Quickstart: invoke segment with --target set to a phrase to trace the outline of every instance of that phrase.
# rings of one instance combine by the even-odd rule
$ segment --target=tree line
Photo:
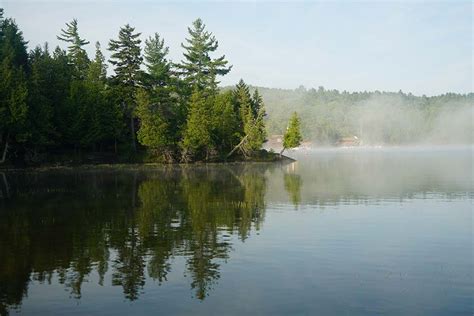
[[[265,101],[268,118],[265,123],[269,135],[281,135],[287,127],[289,109],[298,112],[299,116],[305,118],[301,122],[301,131],[305,139],[311,141],[316,145],[333,145],[341,138],[351,136],[358,136],[363,145],[404,144],[474,144],[473,134],[472,115],[474,108],[474,93],[463,94],[453,93],[431,96],[417,96],[402,91],[394,92],[373,91],[357,92],[340,91],[321,87],[315,89],[302,87],[295,89],[279,89],[258,87],[258,89]],[[256,87],[250,87],[251,92]]]
[[[256,89],[251,93],[247,84],[242,79],[232,90],[220,91],[218,77],[228,74],[232,67],[224,56],[213,57],[218,48],[218,41],[199,18],[188,29],[188,36],[183,44],[183,58],[180,63],[173,63],[168,57],[169,49],[158,32],[141,42],[141,34],[128,24],[120,29],[117,38],[110,40],[107,47],[111,54],[109,61],[114,73],[107,75],[108,66],[99,43],[95,43],[95,56],[89,57],[84,47],[92,43],[80,36],[78,20],[74,19],[63,28],[57,38],[68,46],[66,50],[58,46],[51,51],[47,43],[28,52],[27,43],[14,19],[4,17],[3,10],[0,9],[0,142],[0,162],[42,163],[56,157],[68,157],[90,153],[100,153],[125,160],[150,159],[167,162],[181,162],[222,160],[234,155],[248,158],[258,155],[266,137],[265,120],[266,113],[262,97]]]

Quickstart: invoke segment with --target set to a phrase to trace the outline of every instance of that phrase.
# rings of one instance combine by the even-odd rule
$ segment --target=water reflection
[[[295,207],[296,209],[301,202],[301,188],[303,184],[303,182],[300,175],[299,174],[285,173],[284,176],[284,186],[289,196],[290,200]]]
[[[4,314],[8,308],[19,305],[26,294],[30,280],[51,283],[54,277],[67,288],[73,298],[81,298],[82,285],[94,271],[99,275],[99,284],[103,285],[105,273],[110,269],[112,276],[112,285],[122,287],[124,297],[132,301],[138,299],[147,279],[151,278],[160,284],[167,281],[167,276],[173,267],[170,260],[173,256],[183,256],[186,260],[186,275],[190,277],[190,285],[198,299],[204,299],[220,277],[220,266],[229,256],[232,246],[228,236],[234,235],[243,241],[250,236],[252,229],[258,230],[263,221],[265,210],[265,193],[266,187],[265,166],[240,166],[231,168],[172,168],[150,172],[131,172],[39,173],[10,177],[15,184],[15,198],[2,200],[0,216],[0,285],[0,313]]]
[[[342,204],[376,204],[388,201],[402,201],[417,198],[428,198],[435,196],[446,199],[467,198],[473,198],[473,147],[462,147],[446,149],[384,149],[362,150],[357,149],[297,152],[292,154],[299,160],[295,163],[276,170],[269,181],[268,200],[275,204],[282,204],[291,203],[295,205],[302,204],[316,207],[336,206]]]
[[[165,284],[173,271],[185,274],[193,297],[202,301],[210,294],[220,278],[223,264],[231,258],[237,241],[245,241],[262,226],[268,206],[282,205],[288,209],[309,206],[315,208],[328,205],[376,203],[383,201],[428,198],[431,193],[451,199],[472,198],[472,156],[463,152],[455,154],[438,154],[434,157],[423,153],[412,153],[401,155],[394,153],[322,153],[309,157],[302,155],[297,163],[289,165],[267,164],[243,164],[212,166],[170,167],[147,170],[99,171],[54,171],[44,172],[0,173],[0,297],[0,315],[19,305],[27,295],[30,282],[50,284],[59,283],[68,291],[70,297],[78,299],[82,298],[84,283],[93,281],[104,287],[120,287],[126,300],[133,301],[139,299],[148,283]],[[176,264],[177,258],[183,261],[183,265]],[[295,230],[299,227],[287,227]]]

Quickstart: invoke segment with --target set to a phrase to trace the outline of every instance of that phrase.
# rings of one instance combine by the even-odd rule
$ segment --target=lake
[[[267,164],[261,163],[127,168],[123,170],[100,169],[0,172],[0,314],[49,315],[82,314],[121,315],[159,314],[166,315],[240,315],[244,314],[297,315],[473,315],[473,147],[413,148],[335,149],[290,152],[299,160],[290,164]]]

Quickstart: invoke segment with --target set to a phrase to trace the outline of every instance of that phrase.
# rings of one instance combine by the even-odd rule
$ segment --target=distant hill
[[[327,90],[322,87],[318,89],[307,89],[303,87],[294,90],[257,87],[263,97],[268,115],[266,123],[269,135],[283,134],[292,111],[298,112],[301,118],[303,136],[307,140],[320,144],[335,144],[341,137],[356,136],[361,140],[363,145],[386,144],[414,144],[423,143],[442,144],[451,143],[460,144],[473,143],[473,125],[474,93],[464,94],[449,93],[437,96],[417,96],[401,92],[340,92],[336,90]]]

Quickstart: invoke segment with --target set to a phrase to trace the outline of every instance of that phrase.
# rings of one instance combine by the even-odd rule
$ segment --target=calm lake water
[[[51,315],[80,314],[123,315],[155,314],[170,315],[253,315],[258,314],[281,315],[291,314],[308,315],[473,315],[473,166],[472,147],[421,149],[341,149],[291,153],[299,159],[293,164],[240,164],[176,167],[162,167],[134,170],[11,172],[0,174],[0,314]]]

